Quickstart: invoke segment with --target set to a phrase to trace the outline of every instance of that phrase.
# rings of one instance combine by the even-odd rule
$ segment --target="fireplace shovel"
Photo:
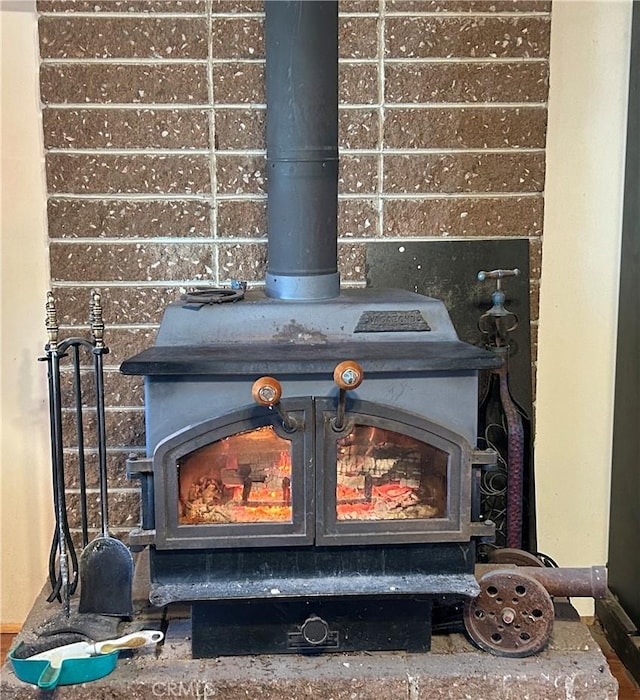
[[[91,306],[91,327],[94,343],[93,349],[96,396],[97,441],[98,445],[99,479],[102,534],[84,548],[79,562],[80,585],[79,612],[118,616],[129,618],[133,615],[132,592],[133,570],[133,558],[128,548],[120,541],[110,536],[108,532],[108,507],[103,366],[102,355],[109,351],[104,344],[104,327],[100,295],[94,291]]]

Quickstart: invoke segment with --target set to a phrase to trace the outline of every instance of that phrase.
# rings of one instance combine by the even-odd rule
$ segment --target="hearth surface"
[[[618,697],[617,684],[600,649],[570,605],[559,604],[550,645],[539,655],[521,659],[500,658],[475,649],[462,634],[433,635],[431,651],[426,653],[384,652],[308,656],[296,655],[267,655],[191,659],[190,623],[187,606],[170,606],[165,609],[140,608],[132,625],[153,629],[168,621],[165,642],[156,650],[142,649],[131,655],[122,654],[113,674],[88,684],[58,687],[55,698],[85,699],[134,700],[150,698],[189,698],[225,700],[253,698],[285,700],[327,699],[342,700],[397,699],[491,700],[553,699],[612,700]],[[19,682],[7,662],[0,673],[0,696],[5,700],[25,700],[42,697],[38,687]],[[35,604],[24,626],[24,630],[32,630],[51,616],[54,606],[46,604],[46,587]]]

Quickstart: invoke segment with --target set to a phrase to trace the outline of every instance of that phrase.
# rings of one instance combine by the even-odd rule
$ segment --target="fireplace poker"
[[[66,508],[62,430],[61,394],[60,379],[60,359],[64,354],[64,349],[59,343],[59,329],[55,301],[52,293],[48,291],[46,306],[46,326],[48,337],[48,342],[45,349],[48,366],[48,377],[53,485],[56,526],[51,547],[49,562],[49,574],[52,590],[47,600],[51,602],[55,599],[61,600],[66,617],[70,615],[70,597],[76,589],[78,577],[77,560],[69,529]],[[56,551],[58,563],[56,571]]]

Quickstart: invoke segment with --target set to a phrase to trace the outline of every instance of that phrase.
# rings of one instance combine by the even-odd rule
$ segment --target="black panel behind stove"
[[[506,279],[503,284],[506,295],[505,307],[518,316],[519,324],[513,335],[513,347],[510,359],[510,377],[512,393],[517,402],[531,415],[532,396],[531,381],[529,282],[529,242],[525,239],[471,241],[435,241],[372,243],[366,245],[366,272],[367,286],[374,288],[401,288],[436,298],[444,301],[461,340],[480,346],[485,342],[477,327],[478,318],[490,307],[490,297],[493,287],[490,281],[479,282],[476,277],[478,271],[485,270],[518,268],[521,272],[520,276]]]

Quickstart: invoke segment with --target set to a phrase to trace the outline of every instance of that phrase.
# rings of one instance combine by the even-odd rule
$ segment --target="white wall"
[[[42,353],[46,336],[44,326],[44,306],[48,274],[46,240],[42,134],[39,108],[37,42],[35,2],[0,3],[2,74],[1,135],[1,187],[0,372],[0,432],[1,558],[2,593],[0,621],[3,625],[22,622],[46,578],[48,549],[52,532],[52,508],[45,367],[36,360]]]
[[[536,468],[539,548],[566,566],[602,565],[607,559],[608,524],[617,312],[631,12],[631,0],[603,1],[553,0],[552,19],[551,72],[539,337],[536,444]],[[592,614],[591,600],[580,605],[581,614]]]

